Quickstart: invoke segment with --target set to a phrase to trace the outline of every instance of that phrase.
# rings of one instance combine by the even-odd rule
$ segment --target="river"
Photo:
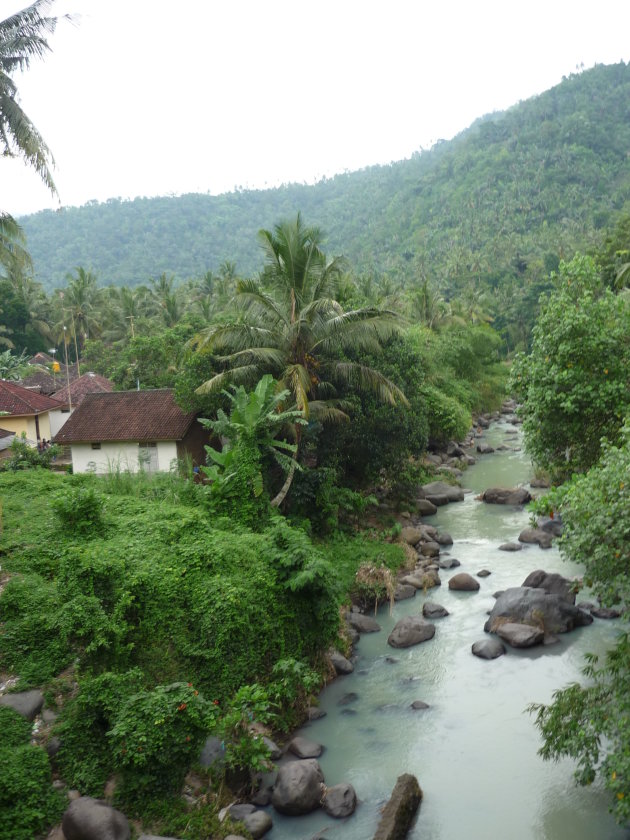
[[[302,818],[286,818],[270,809],[274,822],[268,840],[306,840],[319,832],[332,840],[368,840],[374,835],[381,809],[401,772],[413,773],[425,794],[409,840],[494,840],[629,840],[630,832],[617,826],[608,811],[609,798],[597,784],[587,788],[575,786],[573,761],[544,762],[537,753],[542,741],[526,708],[530,702],[549,702],[555,689],[580,679],[584,653],[605,651],[614,641],[619,623],[596,619],[593,625],[560,636],[559,644],[525,650],[512,650],[496,660],[486,661],[471,655],[471,643],[484,638],[483,626],[497,590],[520,585],[530,571],[541,568],[570,577],[580,575],[580,568],[562,560],[556,547],[544,551],[534,544],[518,552],[498,551],[500,543],[514,541],[528,522],[527,511],[475,501],[475,495],[490,486],[514,486],[528,481],[532,470],[524,452],[506,451],[483,456],[463,475],[463,485],[473,491],[463,501],[440,508],[435,516],[423,520],[449,532],[455,541],[449,553],[461,561],[461,569],[441,570],[442,586],[395,605],[391,616],[386,606],[377,613],[382,632],[363,635],[358,643],[354,674],[334,680],[320,695],[320,705],[327,715],[298,733],[326,746],[320,762],[327,784],[352,783],[361,802],[353,816],[344,821],[333,820],[319,810]],[[386,639],[395,622],[406,614],[420,614],[425,599],[445,605],[451,615],[435,621],[435,639],[405,650],[393,650]],[[478,593],[450,592],[447,585],[449,576],[462,570],[474,575],[483,568],[491,571]],[[500,422],[485,433],[484,442],[519,446],[519,441],[506,436],[515,427]],[[409,705],[416,699],[430,704],[428,709],[414,712]],[[358,699],[339,707],[340,698],[353,691]]]

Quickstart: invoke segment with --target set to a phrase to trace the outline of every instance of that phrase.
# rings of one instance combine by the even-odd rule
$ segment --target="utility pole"
[[[70,386],[70,382],[68,361],[67,342],[67,328],[64,324],[63,328],[64,332],[64,345],[65,361],[66,369],[67,389],[69,408],[70,412],[72,409],[71,397]]]

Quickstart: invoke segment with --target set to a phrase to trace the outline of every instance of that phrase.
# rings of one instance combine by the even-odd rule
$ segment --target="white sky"
[[[292,181],[311,182],[327,175],[403,158],[441,138],[448,139],[483,114],[505,108],[551,87],[582,65],[630,60],[630,2],[626,0],[528,0],[433,0],[193,0],[56,0],[52,13],[80,13],[78,26],[62,22],[51,42],[54,52],[17,79],[23,107],[50,146],[56,160],[55,178],[63,205],[78,205],[94,199],[203,192],[222,193],[237,186],[262,188]],[[0,206],[14,216],[58,205],[23,163],[0,158]],[[28,4],[28,0],[0,0],[0,20]]]

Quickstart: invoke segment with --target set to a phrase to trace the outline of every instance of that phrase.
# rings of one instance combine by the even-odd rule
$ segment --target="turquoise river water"
[[[527,650],[513,650],[493,661],[481,660],[471,654],[471,644],[484,637],[483,627],[496,590],[520,585],[530,571],[541,568],[570,577],[580,575],[580,568],[563,561],[555,547],[545,551],[534,545],[513,553],[498,551],[500,543],[514,540],[528,523],[527,511],[475,501],[475,495],[490,486],[515,486],[529,481],[531,465],[522,452],[508,451],[483,456],[464,475],[463,484],[472,491],[463,502],[443,507],[425,521],[448,531],[455,541],[449,553],[461,561],[460,569],[441,570],[442,586],[395,605],[390,616],[387,606],[378,610],[381,632],[362,636],[356,648],[355,673],[335,680],[321,693],[320,705],[328,714],[299,733],[326,746],[320,762],[327,783],[352,782],[360,801],[354,816],[338,822],[319,811],[301,818],[285,818],[270,809],[274,822],[268,840],[310,840],[316,836],[332,840],[368,840],[374,835],[381,809],[401,772],[414,773],[425,795],[409,840],[630,840],[630,831],[617,826],[608,811],[608,796],[596,785],[586,788],[575,786],[572,761],[544,762],[538,754],[541,739],[526,708],[530,702],[550,702],[554,690],[580,678],[586,651],[601,652],[613,644],[619,623],[595,619],[594,625],[561,636],[559,644]],[[423,600],[433,600],[447,607],[451,615],[436,621],[435,639],[403,651],[388,647],[386,638],[396,621],[406,614],[421,614]],[[477,593],[450,592],[447,585],[450,575],[463,570],[475,575],[482,567],[492,571]],[[505,434],[514,428],[500,422],[485,433],[484,440],[492,445],[516,443]],[[340,698],[351,691],[357,694],[356,702],[339,707]],[[429,703],[430,709],[414,712],[409,706],[416,699]]]

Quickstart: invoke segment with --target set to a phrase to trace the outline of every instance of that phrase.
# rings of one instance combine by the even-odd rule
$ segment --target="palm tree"
[[[57,192],[50,169],[54,162],[52,154],[34,125],[19,104],[17,84],[11,76],[16,72],[22,72],[28,69],[32,59],[42,57],[51,49],[46,39],[56,28],[57,18],[45,15],[54,0],[36,0],[31,5],[0,22],[0,157],[21,157],[27,165],[32,166],[54,196]],[[7,267],[15,255],[27,263],[29,259],[23,245],[23,238],[20,227],[8,213],[0,209],[0,266]]]
[[[56,189],[50,170],[54,162],[50,151],[32,122],[19,105],[17,85],[10,74],[27,70],[33,58],[42,58],[50,49],[46,38],[56,30],[57,18],[45,15],[53,0],[36,0],[30,6],[0,22],[0,152],[3,156],[20,157],[37,172],[54,196]]]
[[[265,266],[259,280],[238,280],[234,302],[239,316],[232,323],[212,325],[195,338],[196,349],[214,353],[223,369],[197,389],[200,394],[218,392],[228,384],[252,384],[269,372],[292,396],[296,409],[323,421],[348,419],[338,395],[346,390],[372,391],[387,403],[408,402],[399,388],[373,368],[342,358],[345,350],[377,351],[383,341],[399,330],[399,318],[395,313],[371,307],[344,312],[336,297],[337,287],[344,278],[345,261],[339,257],[328,261],[321,248],[322,234],[318,227],[305,227],[299,212],[295,221],[277,224],[273,231],[261,230],[258,237],[265,254]]]

